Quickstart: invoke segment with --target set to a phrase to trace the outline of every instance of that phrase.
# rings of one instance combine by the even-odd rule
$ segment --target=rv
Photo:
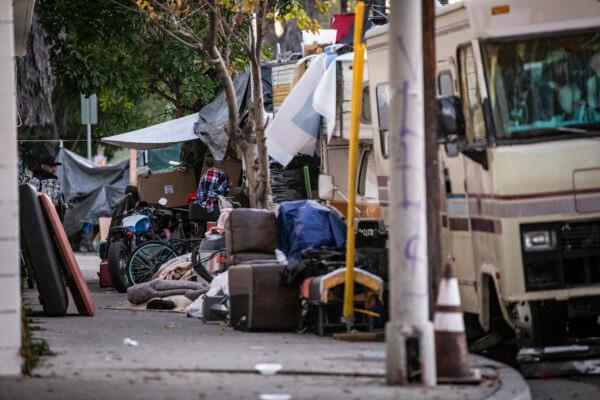
[[[327,134],[327,122],[324,117],[319,142],[319,151],[321,162],[319,182],[319,198],[326,201],[345,215],[347,211],[348,195],[348,163],[350,131],[350,119],[352,84],[352,72],[353,58],[352,53],[341,57],[330,68],[335,68],[336,80],[336,106],[335,121],[332,121],[333,129],[330,139]],[[375,158],[372,149],[372,132],[371,109],[369,105],[369,85],[366,67],[363,76],[363,103],[361,109],[359,132],[359,150],[356,195],[356,213],[359,218],[381,218],[376,177]]]
[[[523,347],[564,342],[568,327],[581,320],[596,320],[600,314],[600,2],[596,0],[470,0],[436,10],[437,89],[439,110],[439,157],[442,204],[440,219],[443,255],[452,257],[456,266],[463,308],[469,321],[475,319],[485,331],[512,328]],[[382,218],[387,221],[390,165],[389,152],[390,133],[388,118],[390,96],[388,65],[389,55],[387,25],[373,29],[366,33],[374,161]]]

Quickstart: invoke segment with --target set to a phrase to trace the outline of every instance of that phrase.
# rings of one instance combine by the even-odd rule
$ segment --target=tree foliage
[[[225,92],[228,105],[228,123],[226,128],[230,141],[244,158],[250,203],[254,207],[269,208],[271,204],[268,161],[265,132],[266,122],[264,118],[261,72],[260,66],[262,61],[264,37],[269,25],[278,20],[284,23],[294,19],[301,29],[314,30],[318,28],[318,20],[309,16],[304,7],[304,2],[298,0],[134,0],[140,14],[164,32],[197,54],[207,55]],[[236,57],[232,56],[232,49],[238,50],[248,62],[252,81],[252,91],[248,117],[242,123],[238,112],[233,84],[234,69]],[[189,21],[194,16],[201,16],[206,22],[205,28],[200,30]],[[317,0],[317,6],[326,11],[331,4]]]
[[[19,131],[20,140],[65,139],[65,144],[81,153],[85,154],[85,143],[71,141],[85,139],[85,128],[80,125],[79,94],[97,93],[99,102],[99,124],[94,127],[94,138],[98,138],[138,128],[196,111],[212,100],[220,84],[213,66],[206,55],[193,53],[177,40],[156,27],[131,9],[135,4],[127,0],[45,0],[38,3],[35,9],[46,40],[46,49],[30,46],[28,57],[36,63],[49,53],[52,89],[52,108],[54,112],[54,123],[44,126],[26,123]],[[43,153],[57,147],[57,142],[42,149],[41,144],[24,141],[21,146],[23,154]],[[201,35],[207,24],[202,16],[191,16],[188,21]],[[34,116],[40,102],[34,99],[23,103]],[[22,89],[39,86],[37,82],[26,82]],[[22,76],[31,75],[30,67]],[[238,60],[237,68],[246,68]],[[39,74],[41,79],[47,80],[44,74]]]
[[[56,76],[68,86],[87,94],[94,92],[99,93],[102,110],[107,110],[115,106],[131,108],[136,101],[149,95],[157,95],[168,101],[179,115],[191,111],[197,111],[199,107],[212,99],[218,83],[214,76],[214,70],[207,62],[207,58],[191,53],[180,43],[146,22],[144,18],[130,11],[131,2],[123,0],[79,0],[75,2],[68,0],[44,0],[40,6],[40,16],[51,46],[51,61]],[[201,32],[203,23],[200,18],[191,17],[189,23]]]

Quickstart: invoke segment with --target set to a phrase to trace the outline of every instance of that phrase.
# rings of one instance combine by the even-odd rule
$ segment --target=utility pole
[[[425,142],[426,181],[427,201],[427,235],[429,267],[430,313],[432,318],[435,305],[435,300],[442,267],[440,213],[441,199],[438,154],[437,131],[436,71],[435,40],[435,9],[433,0],[422,0],[423,60],[424,84],[424,108]]]
[[[422,10],[422,0],[391,0],[391,20],[389,24],[390,72],[390,83],[392,91],[391,115],[391,164],[390,187],[391,202],[390,241],[390,320],[386,327],[386,379],[388,384],[435,386],[437,381],[436,372],[433,323],[429,320],[429,273],[427,249],[427,205],[425,169],[424,97]]]

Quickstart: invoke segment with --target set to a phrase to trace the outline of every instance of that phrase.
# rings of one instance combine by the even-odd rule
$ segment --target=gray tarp
[[[57,161],[62,163],[57,172],[58,177],[62,187],[65,198],[69,206],[65,216],[64,225],[67,235],[71,236],[80,231],[85,221],[90,221],[97,225],[99,216],[110,216],[114,207],[122,200],[126,186],[129,182],[129,161],[125,160],[116,164],[99,167],[92,162],[68,150],[61,148],[57,156]]]
[[[228,119],[228,110],[224,91],[221,91],[212,102],[205,106],[199,113],[198,121],[194,126],[194,132],[207,146],[213,157],[217,160],[223,160],[227,149],[229,138],[224,129]],[[250,76],[247,71],[234,79],[233,83],[235,88],[238,110],[241,115],[246,106]]]

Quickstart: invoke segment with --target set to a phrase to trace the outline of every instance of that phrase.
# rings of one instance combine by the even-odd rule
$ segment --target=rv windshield
[[[490,96],[497,136],[498,140],[530,139],[554,136],[599,134],[600,128],[600,29],[590,32],[557,36],[508,41],[491,41],[485,43],[486,69]]]

